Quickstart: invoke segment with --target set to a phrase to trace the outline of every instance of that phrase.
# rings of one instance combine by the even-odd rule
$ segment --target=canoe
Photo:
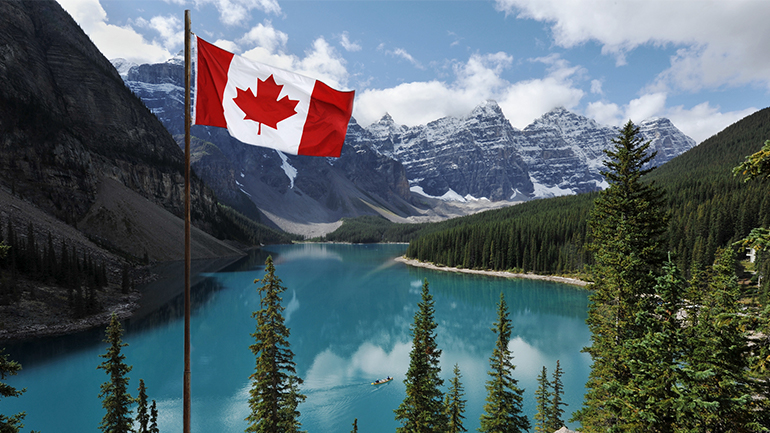
[[[386,377],[388,378],[380,379],[376,380],[376,381],[371,383],[371,385],[378,385],[386,383],[394,379],[392,378],[394,377]]]

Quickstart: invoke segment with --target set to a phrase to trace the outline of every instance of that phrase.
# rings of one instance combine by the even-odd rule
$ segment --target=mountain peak
[[[392,117],[387,111],[382,117],[381,119],[376,122],[376,123],[383,124],[395,124],[395,122]]]
[[[570,111],[562,106],[558,106],[547,112],[527,126],[525,130],[537,129],[549,127],[564,131],[587,128],[598,128],[601,126],[594,120]]]
[[[386,137],[399,133],[404,128],[401,126],[396,124],[391,115],[386,112],[381,119],[367,127],[366,129],[376,137],[383,139]]]
[[[468,117],[504,117],[502,110],[498,104],[495,100],[486,100],[473,109]]]

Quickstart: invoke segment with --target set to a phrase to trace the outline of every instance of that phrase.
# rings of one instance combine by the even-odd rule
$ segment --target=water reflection
[[[534,415],[535,378],[544,364],[551,372],[560,359],[569,413],[579,407],[590,359],[579,350],[590,341],[585,322],[588,295],[583,291],[547,282],[500,279],[411,268],[392,260],[403,253],[405,245],[301,245],[270,247],[227,267],[223,272],[206,274],[193,289],[192,346],[193,431],[243,432],[248,411],[249,376],[254,371],[255,359],[249,348],[256,323],[250,314],[260,308],[256,280],[264,276],[264,258],[270,253],[276,262],[276,273],[288,289],[284,294],[284,313],[292,332],[289,339],[307,399],[299,408],[304,429],[310,432],[349,431],[354,418],[358,418],[361,431],[391,433],[398,427],[392,412],[404,398],[403,378],[408,368],[411,343],[410,330],[425,277],[434,296],[438,346],[441,350],[442,378],[449,380],[454,363],[460,366],[467,397],[466,429],[476,429],[486,394],[484,386],[495,337],[490,329],[496,318],[496,307],[501,291],[505,294],[514,328],[509,347],[514,353],[515,376],[525,391],[525,411]],[[0,413],[28,412],[26,426],[40,431],[75,432],[95,429],[104,413],[97,396],[105,375],[96,368],[104,351],[103,330],[21,346],[11,356],[24,362],[24,371],[10,381],[12,385],[29,389],[20,399],[2,399]],[[177,294],[150,312],[126,322],[126,361],[133,365],[131,389],[135,390],[139,378],[144,378],[151,399],[157,399],[161,431],[176,430],[181,423],[183,301]],[[391,375],[396,379],[384,385],[371,386],[372,380]]]

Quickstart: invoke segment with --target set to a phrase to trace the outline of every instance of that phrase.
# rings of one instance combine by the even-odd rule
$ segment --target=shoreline
[[[532,273],[526,273],[526,274],[503,271],[477,270],[443,266],[439,266],[431,263],[423,262],[413,259],[409,259],[404,256],[394,258],[394,260],[405,264],[409,266],[420,267],[434,270],[450,272],[474,274],[507,278],[517,278],[548,281],[577,286],[585,288],[591,283],[579,279],[556,276],[540,275]]]
[[[49,318],[42,322],[34,319],[35,311],[25,311],[21,313],[26,319],[16,327],[9,329],[0,329],[0,345],[44,338],[74,334],[95,328],[108,326],[113,312],[121,320],[141,318],[163,305],[184,294],[184,261],[167,261],[140,268],[141,282],[128,294],[113,294],[119,289],[114,287],[110,289],[113,293],[112,297],[106,298],[112,301],[101,312],[78,319],[74,319],[68,316]],[[246,256],[230,256],[226,257],[197,259],[191,261],[191,288],[203,278],[202,274],[216,272],[240,260]]]

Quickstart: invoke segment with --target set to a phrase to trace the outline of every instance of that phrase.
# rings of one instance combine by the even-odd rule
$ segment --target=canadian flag
[[[288,154],[339,157],[345,137],[353,106],[354,91],[337,91],[320,81],[288,71],[251,61],[223,50],[197,37],[197,51],[195,66],[195,100],[192,124],[225,127],[233,137],[244,143],[276,149]]]

